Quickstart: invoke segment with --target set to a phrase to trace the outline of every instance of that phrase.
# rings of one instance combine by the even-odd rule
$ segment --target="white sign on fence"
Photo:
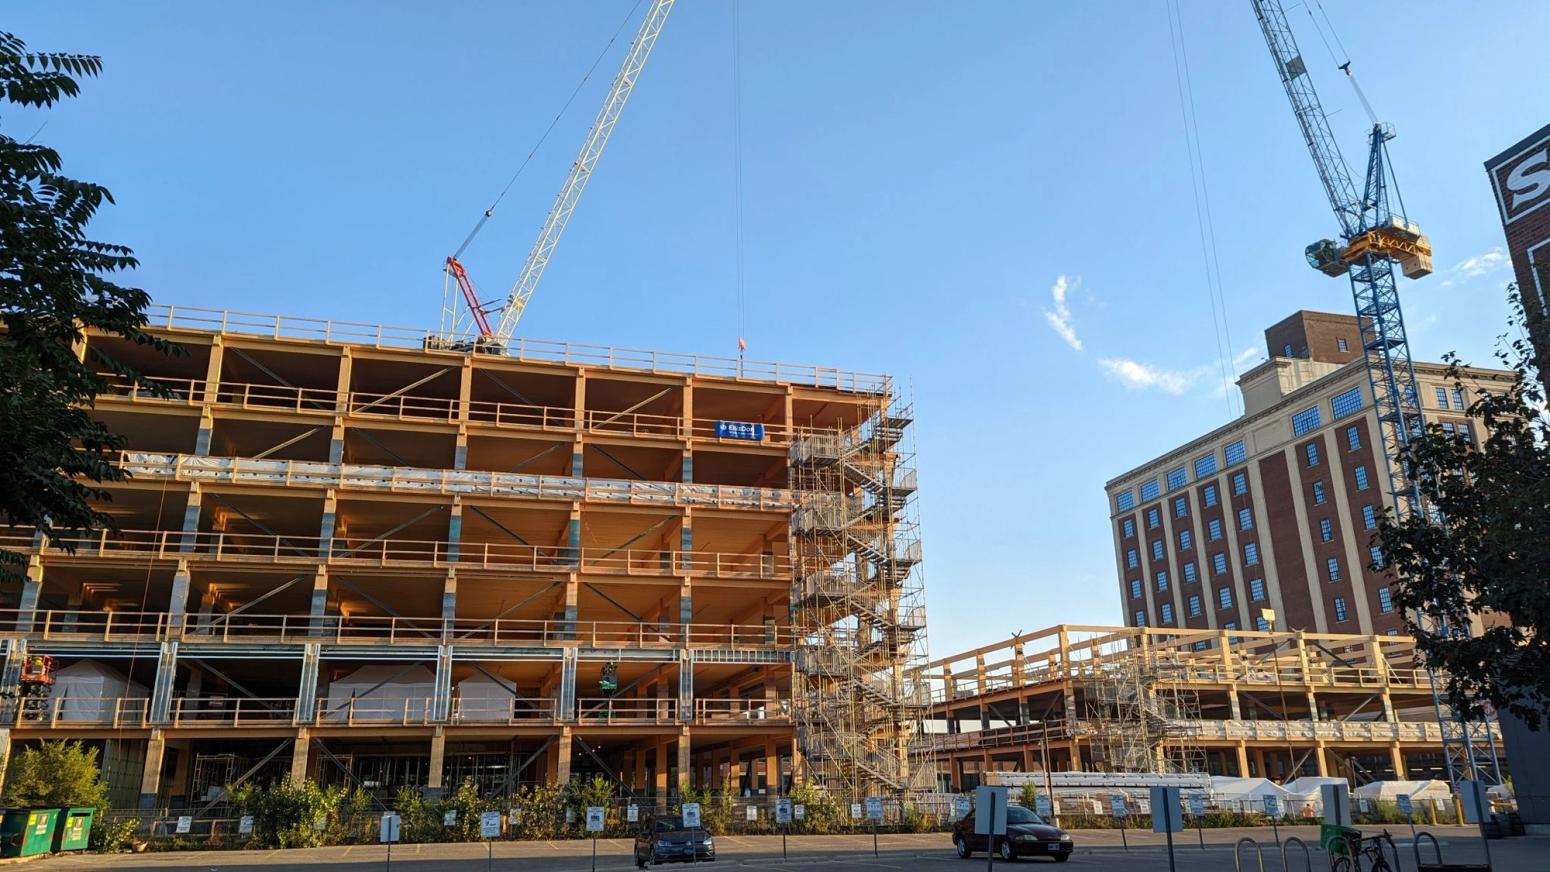
[[[397,813],[387,812],[382,815],[379,834],[379,841],[383,843],[394,843],[400,840],[401,819]]]
[[[190,832],[193,818],[190,816],[181,816],[177,818],[175,832],[178,834],[187,834]]]
[[[565,809],[565,821],[567,825],[573,825],[575,822],[575,811],[573,807],[567,806]]]
[[[801,821],[805,820],[805,804],[796,804],[793,808],[793,816],[796,821]]]
[[[443,819],[444,826],[449,827],[455,826],[457,821],[457,809],[452,809],[444,812]]]
[[[509,810],[508,816],[508,820],[511,826],[515,827],[519,819],[520,811],[520,807],[516,806],[512,806]]]
[[[866,809],[866,815],[868,819],[880,822],[883,818],[883,806],[881,797],[868,797],[865,799]]]
[[[971,804],[969,797],[961,795],[954,798],[954,817],[960,820],[967,816],[970,812]]]
[[[600,806],[588,806],[586,813],[586,832],[599,833],[604,830],[605,818],[604,808]]]
[[[328,821],[327,816],[318,816],[313,823],[313,827],[315,831],[321,832],[327,829]]]
[[[745,817],[747,821],[752,822],[757,821],[758,817],[758,811],[757,807],[753,805],[748,805],[745,810]]]
[[[632,823],[639,822],[639,805],[632,803],[627,808],[627,822]]]
[[[699,803],[684,803],[682,806],[682,816],[684,825],[686,829],[697,829],[701,828],[701,808]]]
[[[1191,815],[1198,818],[1204,816],[1205,812],[1205,800],[1203,796],[1195,795],[1188,798]]]
[[[1121,796],[1115,796],[1111,798],[1111,813],[1114,818],[1125,818],[1128,814],[1125,798]]]
[[[484,839],[494,839],[499,837],[501,832],[501,817],[499,811],[487,811],[480,814],[480,836]]]
[[[790,799],[778,799],[776,809],[776,816],[777,824],[784,825],[789,825],[792,821],[792,803]]]
[[[1279,798],[1273,795],[1265,795],[1263,798],[1263,805],[1265,813],[1272,817],[1279,817],[1280,813]]]
[[[1036,795],[1035,804],[1035,812],[1042,818],[1050,818],[1052,815],[1052,803],[1050,797],[1046,794],[1041,793]]]
[[[239,834],[246,835],[252,834],[254,830],[254,817],[250,815],[245,815],[239,818],[239,826],[238,828]]]
[[[1154,833],[1183,832],[1183,819],[1179,788],[1175,786],[1153,786],[1150,790],[1150,800]]]
[[[1411,794],[1401,794],[1396,797],[1397,808],[1400,812],[1408,817],[1413,814],[1413,806]]]
[[[862,805],[859,803],[852,803],[850,806],[850,815],[853,820],[857,820],[861,819],[863,814],[862,809]]]

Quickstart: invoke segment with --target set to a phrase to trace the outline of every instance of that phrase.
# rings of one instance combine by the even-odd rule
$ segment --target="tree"
[[[4,801],[10,807],[90,807],[102,812],[108,809],[107,793],[109,787],[101,780],[97,750],[73,741],[44,741],[38,746],[25,748],[13,757],[6,774]]]
[[[102,204],[114,202],[106,187],[62,176],[60,155],[52,148],[0,134],[0,513],[5,524],[50,533],[55,531],[86,532],[113,526],[110,518],[92,505],[109,497],[99,485],[126,477],[110,456],[124,441],[89,415],[92,402],[116,380],[157,396],[166,393],[126,363],[94,346],[83,360],[77,351],[88,328],[117,336],[165,353],[179,353],[179,346],[143,331],[148,296],[143,290],[118,285],[109,278],[138,266],[130,248],[89,238],[85,228]],[[102,65],[95,56],[29,52],[21,38],[0,31],[0,90],[10,104],[44,109],[79,92],[77,77],[97,76]],[[0,550],[0,578],[15,578],[20,555]]]
[[[1510,289],[1515,339],[1502,335],[1497,357],[1517,375],[1505,388],[1468,383],[1456,355],[1448,355],[1450,381],[1475,396],[1467,411],[1484,443],[1477,446],[1469,436],[1432,424],[1402,452],[1401,460],[1430,510],[1397,522],[1391,517],[1380,520],[1377,539],[1386,569],[1397,580],[1395,597],[1426,666],[1446,674],[1445,697],[1454,710],[1478,719],[1487,702],[1520,718],[1534,730],[1550,707],[1550,535],[1550,426],[1544,414],[1545,395],[1532,365],[1533,348],[1522,336],[1523,306],[1515,287]],[[1483,631],[1470,635],[1461,632],[1476,618],[1487,618]]]

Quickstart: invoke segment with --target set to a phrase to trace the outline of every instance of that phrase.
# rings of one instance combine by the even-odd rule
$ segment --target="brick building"
[[[1277,628],[1339,633],[1393,634],[1402,627],[1383,574],[1370,568],[1375,556],[1371,541],[1378,517],[1392,504],[1356,317],[1301,311],[1265,331],[1269,359],[1239,378],[1245,412],[1237,419],[1107,482],[1122,609],[1127,625],[1208,629],[1265,629],[1260,610],[1274,609]],[[1471,400],[1469,387],[1454,389],[1441,364],[1417,362],[1415,368],[1426,420],[1476,437],[1463,411]],[[1481,384],[1510,377],[1500,370],[1472,368],[1467,379]]]
[[[1502,220],[1516,281],[1521,292],[1530,335],[1536,351],[1535,361],[1543,378],[1550,378],[1550,281],[1550,124],[1542,128],[1485,163]]]

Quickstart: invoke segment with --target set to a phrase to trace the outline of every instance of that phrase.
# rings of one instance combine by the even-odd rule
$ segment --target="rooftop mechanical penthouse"
[[[729,784],[745,796],[773,795],[802,779],[850,796],[902,793],[920,784],[908,754],[911,724],[928,702],[905,678],[924,661],[924,610],[907,431],[911,416],[886,376],[811,367],[517,340],[501,355],[429,348],[421,331],[164,307],[152,310],[152,328],[185,346],[187,355],[169,358],[110,337],[88,337],[172,390],[170,400],[121,389],[100,398],[94,413],[129,441],[120,461],[133,478],[111,486],[110,512],[122,531],[63,542],[10,533],[3,545],[28,555],[27,582],[0,603],[9,685],[33,654],[53,658],[53,690],[46,698],[8,709],[9,744],[67,736],[100,745],[116,804],[184,808],[243,776],[266,781],[290,776],[390,792],[403,785],[448,789],[470,778],[486,793],[598,773],[619,779],[638,795],[663,796],[679,784]]]

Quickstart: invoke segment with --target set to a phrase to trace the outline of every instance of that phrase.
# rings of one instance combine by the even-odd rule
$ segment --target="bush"
[[[518,809],[517,818],[509,824],[513,838],[524,840],[548,840],[558,837],[563,824],[564,796],[561,788],[547,785],[526,785],[518,790],[512,799],[512,806]]]
[[[99,816],[108,810],[107,793],[109,788],[100,778],[97,749],[84,747],[79,741],[45,741],[35,747],[24,748],[12,758],[6,776],[4,800],[7,805],[15,807],[47,807],[70,806],[94,808]]]
[[[702,827],[712,835],[721,835],[727,833],[732,820],[734,805],[734,795],[729,781],[724,783],[718,788],[702,788],[698,790],[693,788],[685,781],[680,783],[679,790],[683,803],[700,803]]]
[[[804,805],[804,819],[793,823],[793,832],[805,834],[829,834],[842,832],[849,828],[848,818],[840,804],[824,791],[810,784],[801,784],[794,786],[789,795],[794,805]]]
[[[129,850],[135,844],[135,837],[140,821],[134,817],[119,817],[95,819],[89,837],[89,850],[102,853],[117,853]]]
[[[342,789],[321,787],[311,781],[295,784],[287,780],[275,783],[266,788],[244,785],[229,792],[232,805],[242,814],[254,816],[253,842],[271,848],[316,847],[330,843],[330,829],[336,826],[339,806],[343,796]],[[323,829],[316,826],[319,821],[323,822]]]

